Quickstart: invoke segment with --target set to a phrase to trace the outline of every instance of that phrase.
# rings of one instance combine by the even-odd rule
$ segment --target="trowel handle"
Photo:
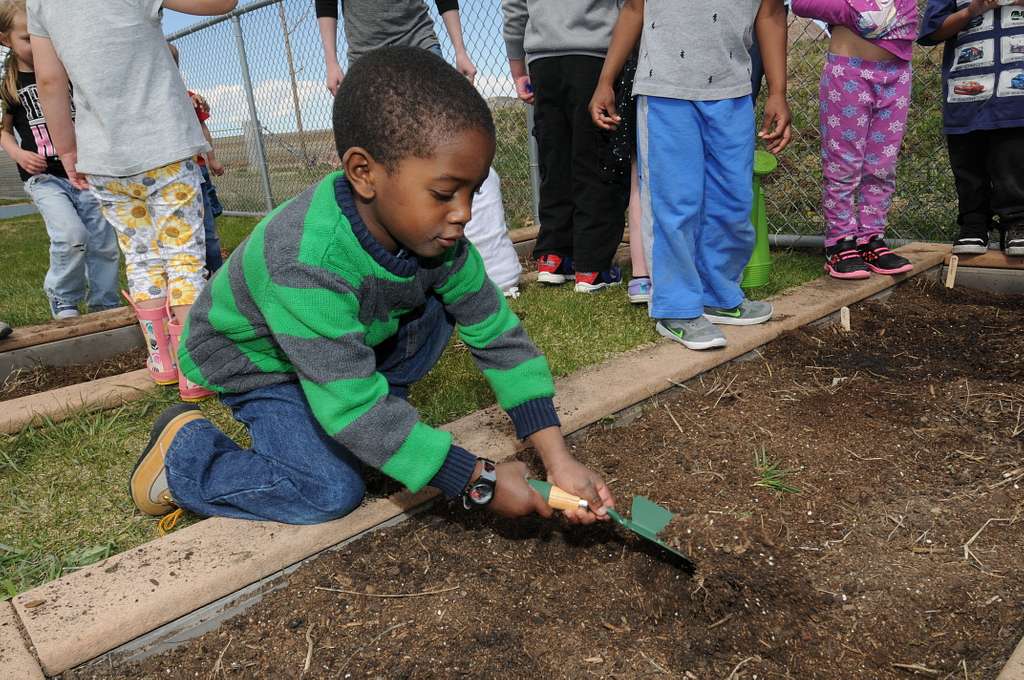
[[[564,510],[572,510],[581,508],[588,509],[588,502],[584,499],[569,493],[547,481],[532,479],[528,480],[529,485],[535,489],[549,506],[555,509]]]

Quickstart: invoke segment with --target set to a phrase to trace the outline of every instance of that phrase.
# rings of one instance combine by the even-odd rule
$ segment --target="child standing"
[[[576,292],[592,292],[621,282],[621,273],[612,260],[622,238],[628,188],[627,159],[613,157],[613,139],[607,131],[594,128],[587,110],[619,11],[620,0],[589,0],[585,2],[565,2],[561,0],[502,0],[506,50],[519,99],[534,106],[534,122],[540,162],[539,231],[534,253],[537,258],[538,282],[560,284],[574,276]]]
[[[332,173],[260,222],[202,294],[191,314],[180,355],[183,372],[217,392],[251,434],[251,449],[241,449],[192,405],[173,406],[158,418],[131,480],[133,500],[144,513],[163,516],[181,507],[200,514],[305,524],[323,522],[346,514],[359,504],[364,492],[361,464],[375,468],[415,491],[429,484],[472,509],[486,507],[505,516],[552,513],[526,482],[523,463],[492,464],[453,444],[450,434],[423,424],[406,398],[410,385],[425,376],[447,346],[455,325],[521,436],[537,448],[551,481],[589,501],[593,510],[566,511],[571,521],[592,522],[614,503],[602,479],[572,458],[562,437],[552,401],[554,386],[547,364],[485,271],[479,252],[464,237],[474,195],[488,175],[495,148],[494,124],[486,103],[468,81],[437,56],[419,48],[393,47],[371,51],[353,66],[338,89],[333,114],[335,141],[344,172]]]
[[[917,0],[793,0],[792,9],[797,15],[827,22],[831,31],[831,42],[819,85],[821,152],[824,182],[822,207],[826,225],[825,242],[826,272],[835,279],[867,279],[872,272],[892,275],[912,270],[910,261],[890,251],[883,238],[895,185],[895,169],[906,125],[911,93],[911,55],[917,23]]]
[[[97,201],[91,194],[72,185],[53,147],[38,97],[24,0],[4,0],[0,5],[0,42],[8,47],[0,93],[4,108],[0,145],[17,164],[25,189],[43,218],[50,241],[49,268],[44,281],[44,290],[48,298],[51,314],[55,319],[65,319],[79,316],[78,304],[87,298],[89,312],[118,307],[119,252],[114,231],[102,215]],[[11,131],[16,131],[20,140],[19,144]]]
[[[785,100],[786,24],[783,0],[738,0],[711,8],[705,3],[627,1],[620,14],[589,110],[596,125],[610,130],[618,125],[613,83],[637,40],[642,38],[634,88],[638,96],[638,154],[644,233],[653,286],[650,312],[659,333],[695,350],[726,346],[726,338],[715,324],[746,325],[768,322],[772,314],[771,304],[746,300],[738,281],[752,253],[756,234],[750,221],[755,131],[751,93],[749,48],[755,27],[759,37],[770,91],[765,104],[765,122],[760,134],[772,152],[779,152],[790,142],[790,114]]]
[[[927,46],[945,42],[943,58],[943,121],[958,198],[960,230],[953,243],[953,253],[974,254],[987,252],[991,227],[997,226],[1006,256],[1024,257],[1024,0],[1012,4],[1002,0],[929,0],[921,26],[919,42]]]
[[[192,157],[209,149],[162,34],[160,16],[163,7],[193,14],[219,14],[234,8],[236,0],[77,0],[73,4],[28,0],[29,24],[41,98],[56,148],[74,184],[94,191],[108,220],[114,225],[125,258],[131,299],[150,348],[149,368],[155,381],[164,384],[178,383],[182,398],[197,399],[208,394],[178,375],[173,351],[188,312],[205,283],[203,219],[200,173]],[[76,120],[70,118],[69,76],[74,85]]]

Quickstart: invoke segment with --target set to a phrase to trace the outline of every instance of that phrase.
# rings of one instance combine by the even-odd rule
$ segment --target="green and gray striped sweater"
[[[480,254],[464,239],[435,261],[398,257],[386,251],[369,233],[356,211],[349,185],[341,173],[334,173],[269,214],[234,252],[205,289],[190,312],[179,354],[180,368],[190,380],[218,392],[236,393],[298,379],[315,417],[327,433],[361,460],[415,491],[429,483],[451,496],[458,494],[470,476],[476,458],[453,444],[449,433],[422,424],[415,409],[404,400],[390,395],[386,379],[376,369],[375,347],[396,333],[401,316],[424,305],[427,295],[436,293],[458,325],[459,333],[521,437],[559,423],[552,404],[553,381],[545,358],[533,344],[495,285],[487,278]]]

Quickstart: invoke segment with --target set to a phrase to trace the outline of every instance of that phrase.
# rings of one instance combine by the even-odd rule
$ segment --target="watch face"
[[[493,496],[494,490],[492,485],[487,483],[480,484],[475,484],[469,489],[468,496],[472,503],[479,505],[485,505],[490,502]]]

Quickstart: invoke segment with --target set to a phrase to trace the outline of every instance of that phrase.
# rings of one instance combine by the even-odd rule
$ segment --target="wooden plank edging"
[[[65,576],[16,597],[13,604],[47,674],[65,671],[354,535],[371,528],[436,496],[431,488],[414,495],[403,492],[367,503],[343,519],[309,527],[216,518],[208,519]],[[759,347],[781,335],[891,287],[901,281],[941,264],[949,247],[912,244],[897,251],[914,261],[914,272],[896,277],[877,277],[857,282],[842,282],[825,278],[812,281],[775,300],[775,319],[756,327],[725,327],[730,347],[712,352],[692,352],[666,340],[628,352],[559,380],[557,404],[565,432],[572,432],[614,413]],[[498,409],[493,407],[469,415],[445,426],[466,449],[497,460],[508,458],[521,448]]]
[[[0,677],[4,680],[45,680],[39,664],[29,649],[19,628],[17,616],[12,605],[8,602],[0,602]]]

